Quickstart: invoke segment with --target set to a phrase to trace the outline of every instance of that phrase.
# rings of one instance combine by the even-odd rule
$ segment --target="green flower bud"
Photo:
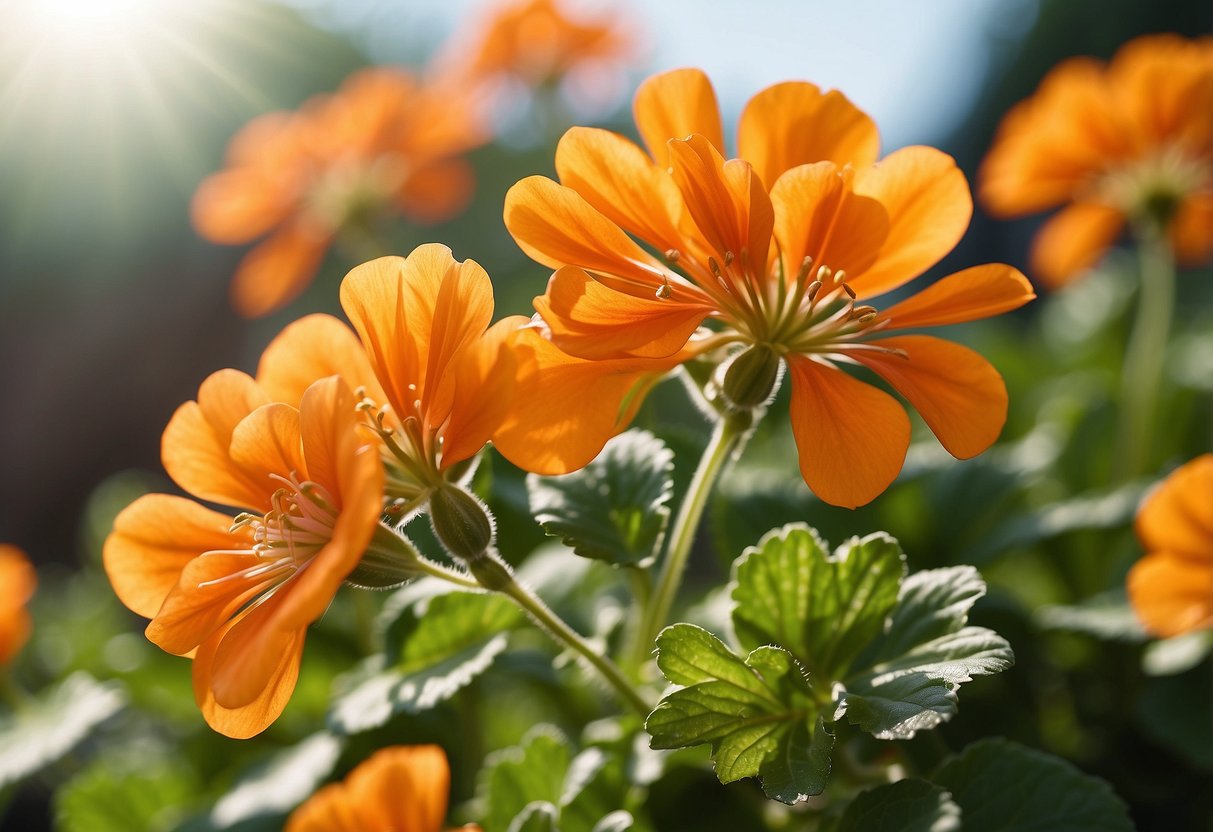
[[[358,564],[345,580],[347,585],[363,589],[388,589],[396,587],[424,573],[418,567],[420,555],[411,543],[380,523],[376,528],[371,541]]]
[[[750,347],[730,360],[723,368],[723,378],[719,385],[725,403],[733,410],[751,410],[765,404],[773,394],[781,373],[781,358],[769,345],[759,344]]]
[[[464,562],[473,560],[489,549],[493,542],[494,528],[488,509],[481,501],[462,489],[448,484],[436,489],[429,499],[429,515],[432,527],[439,541],[452,556]]]

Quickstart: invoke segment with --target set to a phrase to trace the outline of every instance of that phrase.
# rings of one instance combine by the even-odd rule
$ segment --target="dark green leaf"
[[[1148,635],[1137,618],[1129,603],[1126,590],[1121,587],[1111,591],[1093,596],[1073,605],[1057,605],[1041,607],[1033,615],[1034,622],[1042,629],[1084,633],[1101,639],[1131,642],[1139,642],[1147,639]]]
[[[861,792],[848,806],[834,832],[958,832],[961,828],[961,810],[951,799],[948,792],[923,780],[907,779]]]
[[[1105,781],[1083,773],[1066,761],[1003,739],[988,739],[972,744],[961,753],[945,761],[930,779],[951,792],[953,801],[962,809],[965,828],[987,832],[1018,832],[1022,830],[1068,832],[1130,832],[1133,828],[1124,804]]]
[[[660,439],[645,431],[631,430],[611,440],[596,459],[580,471],[563,476],[543,478],[531,474],[527,480],[531,511],[549,535],[559,537],[579,555],[616,564],[643,564],[649,562],[659,545],[667,524],[672,490],[673,454]]]

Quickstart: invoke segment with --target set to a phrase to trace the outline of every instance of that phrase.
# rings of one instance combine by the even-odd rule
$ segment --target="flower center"
[[[293,471],[289,477],[270,475],[283,484],[271,498],[271,510],[260,516],[248,512],[236,516],[230,531],[246,528],[250,531],[253,542],[251,552],[266,561],[302,568],[331,540],[338,512],[334,499],[324,487],[312,481],[300,481]]]
[[[1134,219],[1152,222],[1164,226],[1173,218],[1184,198],[1193,193],[1213,186],[1213,165],[1172,144],[1145,158],[1123,167],[1105,172],[1094,184],[1094,194],[1100,201],[1120,209]]]
[[[439,453],[443,437],[426,430],[421,419],[421,402],[416,398],[412,403],[412,413],[400,418],[390,405],[380,404],[367,396],[364,386],[354,391],[359,400],[357,409],[365,415],[368,427],[380,437],[386,477],[385,490],[389,500],[386,512],[394,516],[402,516],[425,500],[431,491],[442,484],[443,479],[439,464]],[[416,384],[408,384],[409,393],[416,393]]]
[[[404,182],[408,175],[407,164],[398,154],[385,154],[372,159],[345,158],[325,168],[308,190],[306,197],[307,209],[326,227],[336,230],[353,226],[365,226],[377,218],[393,195]]]

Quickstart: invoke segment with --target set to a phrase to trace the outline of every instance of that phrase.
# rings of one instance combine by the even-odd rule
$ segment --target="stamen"
[[[672,263],[677,263],[681,256],[680,251],[674,248],[671,248],[665,251],[665,256],[668,261]]]
[[[672,295],[672,288],[667,277],[663,277],[663,282],[655,291],[656,299],[663,300],[669,299]]]
[[[725,267],[731,266],[734,260],[734,255],[732,251],[724,251],[724,263]]]
[[[823,287],[823,283],[819,280],[815,280],[808,286],[807,297],[811,304],[816,300],[817,296]]]

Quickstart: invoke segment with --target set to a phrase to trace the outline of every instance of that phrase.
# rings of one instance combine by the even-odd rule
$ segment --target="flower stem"
[[[670,533],[669,544],[654,591],[645,609],[630,660],[637,666],[642,664],[656,637],[667,621],[682,581],[696,534],[714,484],[727,461],[753,425],[757,411],[747,410],[724,414],[718,421],[682,502]]]
[[[1162,376],[1175,293],[1175,268],[1168,242],[1162,229],[1154,225],[1145,225],[1138,237],[1140,272],[1137,311],[1125,358],[1118,442],[1119,479],[1129,480],[1149,472],[1160,383]]]

